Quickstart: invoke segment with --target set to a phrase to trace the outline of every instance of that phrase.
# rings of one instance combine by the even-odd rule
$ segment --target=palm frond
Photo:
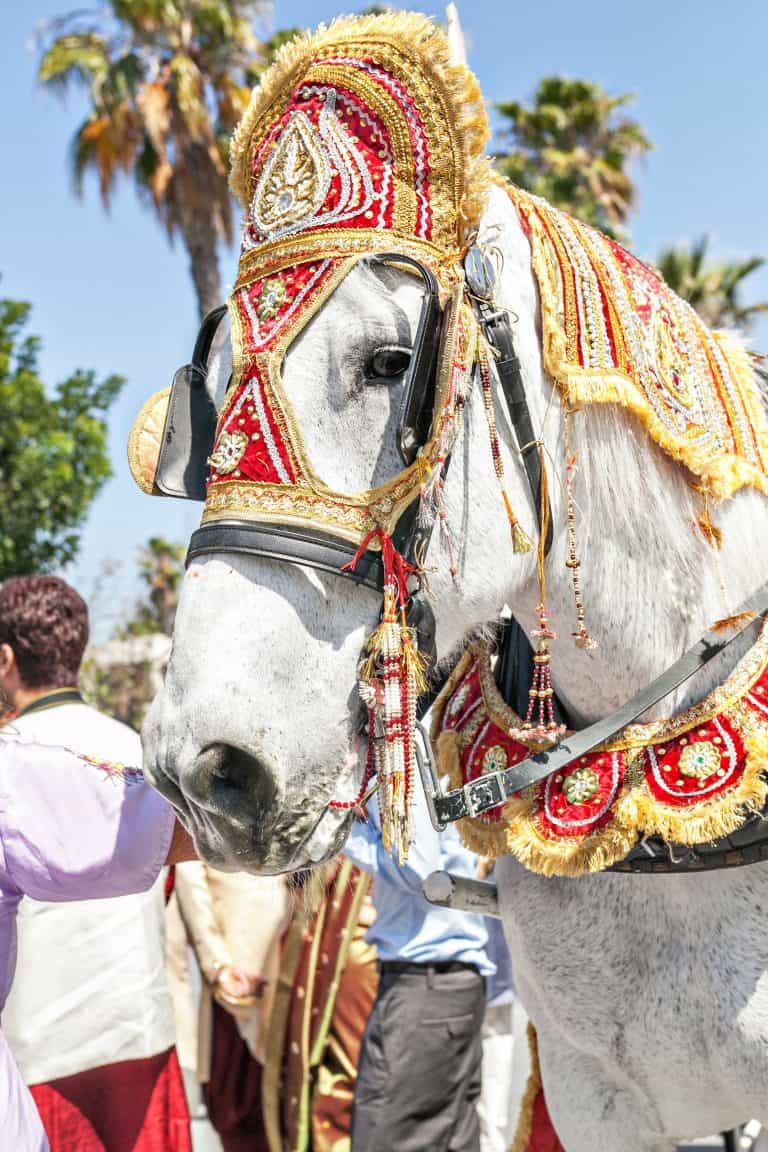
[[[73,81],[88,85],[107,74],[110,65],[108,40],[94,32],[64,34],[56,38],[44,53],[38,66],[38,80],[49,87],[64,91]]]

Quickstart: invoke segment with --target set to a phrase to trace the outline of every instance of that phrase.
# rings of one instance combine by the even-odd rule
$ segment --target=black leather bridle
[[[216,412],[206,389],[208,359],[225,309],[221,306],[206,317],[198,335],[191,363],[175,373],[156,477],[156,485],[164,495],[204,501],[208,469],[216,428]],[[384,573],[380,553],[368,550],[352,570],[341,571],[355,556],[355,546],[321,531],[286,525],[262,525],[234,519],[208,522],[192,533],[185,563],[222,552],[261,557],[341,575],[380,593],[383,589]],[[369,263],[383,267],[406,267],[421,280],[425,293],[404,385],[397,434],[398,449],[404,464],[409,467],[430,436],[436,402],[441,340],[445,325],[437,281],[430,268],[399,252],[369,256]],[[466,262],[467,279],[481,327],[492,350],[505,401],[529,481],[533,503],[539,516],[541,503],[541,471],[533,426],[525,395],[520,364],[514,348],[510,314],[492,307],[494,271],[478,248],[470,248]],[[419,522],[416,499],[401,516],[392,537],[396,549],[415,567],[426,553],[433,527]],[[417,630],[420,650],[434,659],[435,649],[434,612],[417,578],[413,583],[408,608],[408,623]],[[423,697],[419,711],[424,712],[432,699]],[[546,548],[552,543],[551,518]]]

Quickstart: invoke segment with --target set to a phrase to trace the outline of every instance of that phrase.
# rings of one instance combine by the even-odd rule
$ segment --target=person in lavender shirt
[[[13,980],[16,955],[16,912],[23,895],[50,902],[126,895],[148,890],[164,865],[194,858],[193,844],[168,803],[146,783],[139,769],[92,761],[68,751],[21,742],[9,731],[0,734],[0,1012]],[[48,1144],[35,1107],[0,1032],[0,1148],[20,1152],[47,1152]]]

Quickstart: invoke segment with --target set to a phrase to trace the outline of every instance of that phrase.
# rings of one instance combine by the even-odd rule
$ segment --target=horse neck
[[[614,406],[591,406],[572,416],[571,447],[577,458],[575,489],[578,555],[588,628],[599,646],[592,652],[576,648],[570,639],[577,625],[568,559],[562,410],[557,393],[542,368],[538,295],[530,267],[530,251],[512,206],[502,190],[494,190],[482,230],[493,236],[503,255],[499,302],[516,316],[515,339],[533,420],[545,443],[554,529],[552,546],[546,565],[550,618],[559,638],[552,646],[554,685],[573,717],[583,724],[611,712],[662,673],[716,620],[728,614],[763,582],[768,556],[768,501],[753,492],[743,492],[723,506],[716,516],[725,536],[722,551],[716,555],[696,527],[702,503],[679,468],[655,446],[636,419]],[[481,604],[489,604],[487,567],[495,574],[497,604],[506,601],[525,630],[532,628],[538,591],[533,558],[516,556],[500,566],[498,558],[509,553],[508,532],[478,426],[482,421],[476,394],[469,408],[475,427],[466,429],[467,450],[471,452],[476,492],[465,537],[467,576],[462,611],[466,625],[476,624]],[[534,535],[535,512],[508,421],[497,411],[508,488],[514,504]],[[669,715],[722,680],[744,648],[736,645],[737,653],[717,660],[654,710],[653,716]],[[478,508],[488,509],[478,532]]]

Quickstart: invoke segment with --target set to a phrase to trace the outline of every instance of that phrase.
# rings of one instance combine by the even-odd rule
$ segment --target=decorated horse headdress
[[[492,379],[515,370],[511,332],[494,339],[493,262],[473,244],[493,176],[484,152],[489,133],[480,87],[465,66],[453,63],[445,34],[424,16],[394,13],[338,21],[286,44],[260,83],[233,138],[231,184],[246,213],[238,276],[228,303],[233,353],[233,375],[217,420],[205,391],[205,362],[221,309],[204,325],[192,364],[178,374],[171,394],[152,398],[130,436],[129,457],[136,480],[146,491],[205,498],[203,525],[193,538],[189,555],[237,549],[353,574],[383,591],[382,621],[371,640],[360,678],[371,726],[369,768],[378,768],[385,839],[404,857],[408,844],[407,814],[414,769],[414,720],[423,662],[408,610],[432,525],[443,517],[442,484],[472,378],[483,390],[493,457],[515,552],[532,547],[508,500],[493,416]],[[767,437],[745,353],[707,330],[652,272],[617,245],[528,194],[508,189],[529,236],[543,305],[545,366],[562,391],[566,415],[570,404],[615,401],[639,414],[657,443],[689,469],[707,495],[727,496],[744,482],[766,490]],[[425,300],[404,388],[398,439],[404,468],[370,492],[336,492],[316,472],[281,376],[285,353],[359,260],[383,260],[418,278]],[[537,437],[517,430],[539,508],[539,571],[542,584],[535,677],[524,729],[541,740],[559,734],[552,712],[543,571],[548,525],[546,470]],[[569,560],[576,594],[577,644],[590,646],[578,578],[572,506],[569,500]]]

